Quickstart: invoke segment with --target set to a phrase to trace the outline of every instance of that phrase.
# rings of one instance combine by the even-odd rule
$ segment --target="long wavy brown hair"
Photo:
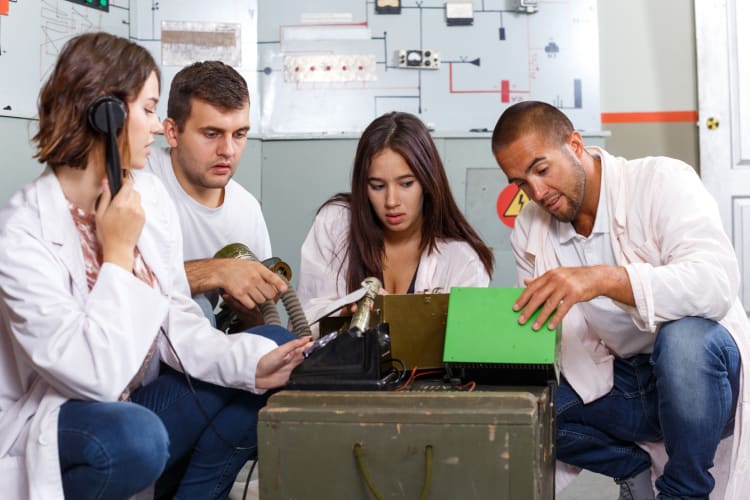
[[[103,156],[104,136],[93,130],[88,123],[88,107],[100,95],[113,95],[126,103],[134,100],[153,71],[160,78],[158,66],[149,52],[144,48],[126,39],[105,32],[82,34],[69,40],[62,49],[52,73],[41,89],[38,101],[39,129],[32,140],[37,144],[36,159],[54,168],[65,166],[85,169],[90,155],[95,152]],[[123,127],[118,137],[123,167],[129,165],[127,126]]]
[[[436,250],[437,240],[452,240],[465,241],[475,250],[488,274],[492,275],[494,259],[492,252],[468,222],[458,207],[451,192],[443,164],[428,130],[421,120],[412,114],[401,112],[391,112],[375,119],[364,131],[358,143],[354,161],[351,182],[351,192],[337,194],[324,203],[321,208],[331,203],[348,205],[352,214],[347,245],[348,269],[340,269],[339,273],[344,272],[348,293],[358,288],[365,277],[375,276],[382,280],[384,249],[384,228],[368,198],[368,176],[372,159],[385,149],[390,149],[404,158],[423,190],[422,227],[420,251],[431,253]]]

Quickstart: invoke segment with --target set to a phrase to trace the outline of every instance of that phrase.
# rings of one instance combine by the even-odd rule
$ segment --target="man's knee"
[[[738,351],[731,334],[717,322],[703,318],[690,317],[665,324],[658,333],[651,359],[654,366],[654,372],[660,382],[660,391],[672,389],[682,391],[688,387],[697,387],[707,382],[706,377],[719,377],[730,372],[730,380],[736,378],[739,370]]]
[[[725,328],[715,321],[697,317],[686,317],[681,319],[665,323],[660,329],[657,335],[652,356],[652,360],[656,366],[664,362],[672,364],[681,365],[686,369],[692,364],[703,362],[706,352],[718,350],[728,340],[732,338]]]

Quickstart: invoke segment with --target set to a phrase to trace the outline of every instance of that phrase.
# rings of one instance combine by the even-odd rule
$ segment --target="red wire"
[[[411,385],[417,378],[432,375],[444,373],[442,370],[431,370],[419,373],[417,373],[418,366],[413,367],[409,376],[405,382],[400,386],[392,391],[397,392],[402,391]],[[458,390],[464,390],[467,392],[473,392],[477,385],[475,381],[471,381],[462,385],[455,385],[451,388]]]

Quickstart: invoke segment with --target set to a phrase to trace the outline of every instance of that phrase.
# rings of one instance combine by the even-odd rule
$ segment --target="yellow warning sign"
[[[496,213],[503,224],[511,228],[514,227],[516,217],[519,215],[523,207],[529,200],[525,193],[519,189],[517,185],[510,183],[500,193],[496,202]]]
[[[517,217],[523,207],[527,201],[527,197],[523,191],[519,189],[515,196],[505,210],[503,215],[506,217]]]

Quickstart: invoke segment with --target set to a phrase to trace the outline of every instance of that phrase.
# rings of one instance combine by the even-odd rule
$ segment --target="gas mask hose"
[[[311,334],[305,314],[297,296],[296,291],[290,282],[292,275],[291,268],[287,263],[276,257],[272,257],[262,262],[267,268],[279,276],[287,285],[287,291],[280,294],[281,300],[289,317],[292,331],[298,336],[310,336]],[[257,256],[245,245],[240,243],[232,243],[222,248],[215,254],[214,258],[239,258],[258,262]],[[269,300],[258,305],[266,324],[281,326],[281,321],[276,305],[273,301]],[[231,313],[227,328],[231,330],[231,324],[237,322],[237,313]],[[227,309],[223,309],[217,316],[217,325],[220,316]]]

